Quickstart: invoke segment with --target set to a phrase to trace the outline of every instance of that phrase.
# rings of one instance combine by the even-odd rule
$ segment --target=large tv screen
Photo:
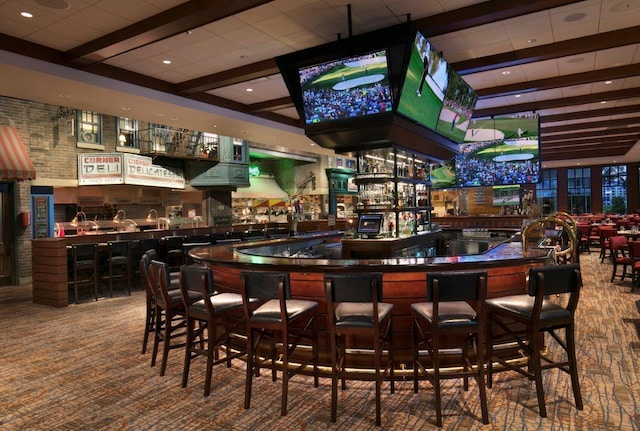
[[[460,152],[455,161],[456,179],[457,185],[461,187],[528,184],[539,182],[540,171],[539,120],[537,115],[519,115],[472,120],[466,135],[464,143],[460,145]]]
[[[392,93],[389,81],[389,71],[386,50],[379,50],[370,53],[341,58],[336,60],[301,68],[298,71],[302,91],[304,119],[306,125],[336,120],[349,119],[393,111]]]
[[[411,52],[396,112],[418,123],[435,131],[444,99],[448,80],[447,63],[438,52],[423,35],[417,32],[411,48]]]
[[[493,206],[513,206],[520,205],[520,185],[510,185],[508,186],[496,186],[492,187],[493,197]]]
[[[432,189],[439,189],[454,188],[456,187],[455,168],[455,159],[451,159],[453,160],[446,161],[440,164],[432,165],[431,168],[431,179]]]
[[[477,100],[477,96],[474,90],[450,67],[447,68],[448,75],[447,86],[444,92],[444,99],[436,128],[436,132],[458,143],[463,143]]]

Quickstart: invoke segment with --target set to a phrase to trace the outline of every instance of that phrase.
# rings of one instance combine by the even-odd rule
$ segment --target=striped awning
[[[36,172],[33,164],[16,129],[9,126],[0,126],[0,179],[5,180],[31,180],[36,178]]]

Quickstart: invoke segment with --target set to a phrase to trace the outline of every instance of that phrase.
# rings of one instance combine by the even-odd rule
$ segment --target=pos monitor
[[[357,232],[358,236],[371,238],[379,236],[382,227],[383,219],[383,214],[361,214],[359,217]]]

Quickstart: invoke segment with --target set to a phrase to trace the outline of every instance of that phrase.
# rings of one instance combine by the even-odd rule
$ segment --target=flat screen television
[[[520,186],[516,185],[514,186],[495,186],[492,188],[493,194],[493,206],[511,206],[520,205]]]
[[[421,33],[417,32],[413,42],[401,91],[396,112],[421,125],[435,131],[444,99],[449,77],[447,63],[433,46]]]
[[[357,231],[356,231],[359,236],[365,236],[370,237],[379,235],[382,227],[383,219],[383,214],[360,214],[358,222]]]
[[[444,162],[440,164],[432,165],[431,168],[431,185],[432,189],[439,189],[454,188],[456,187],[455,168],[455,158]]]
[[[464,143],[460,145],[460,152],[455,160],[456,182],[459,187],[531,184],[539,182],[540,170],[539,119],[536,115],[518,115],[471,120]]]
[[[462,143],[464,141],[477,100],[477,95],[473,89],[449,66],[447,70],[448,75],[447,86],[444,90],[444,98],[437,125],[436,132],[458,143]]]
[[[389,77],[389,70],[386,48],[368,53],[340,58],[331,61],[300,68],[298,70],[302,94],[302,104],[305,125],[314,124],[336,120],[350,119],[378,114],[393,111],[393,100]]]

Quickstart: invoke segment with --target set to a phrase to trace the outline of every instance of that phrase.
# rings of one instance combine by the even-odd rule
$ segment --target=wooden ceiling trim
[[[640,43],[640,26],[627,28],[578,38],[499,54],[452,63],[451,67],[461,75],[483,72],[508,67],[564,57]]]
[[[66,53],[67,61],[80,65],[86,65],[101,61],[132,50],[214,22],[221,19],[270,2],[274,0],[236,0],[232,1],[222,0],[191,0],[150,17],[73,48]]]
[[[553,142],[565,142],[569,140],[579,139],[592,137],[593,138],[605,136],[637,135],[640,131],[640,127],[624,127],[622,128],[608,129],[593,131],[582,131],[571,133],[567,133],[555,135],[544,135],[544,140],[545,144]]]
[[[572,132],[578,129],[591,129],[606,128],[631,125],[636,124],[640,124],[640,116],[636,117],[620,118],[619,119],[589,122],[583,122],[557,126],[540,126],[540,133],[547,137],[551,134],[559,132]]]
[[[624,89],[570,97],[530,102],[526,103],[509,105],[483,109],[474,111],[474,118],[488,117],[494,115],[500,115],[513,114],[523,112],[529,112],[538,110],[585,104],[596,103],[603,101],[621,100],[640,97],[640,87]]]
[[[631,149],[632,145],[627,146],[619,146],[604,148],[600,147],[596,149],[581,151],[577,154],[574,152],[569,152],[555,153],[543,158],[543,162],[570,160],[575,160],[585,158],[621,157],[623,156]]]
[[[615,137],[604,137],[597,139],[584,139],[572,141],[558,142],[550,144],[543,144],[542,152],[553,150],[556,151],[569,151],[575,154],[578,147],[582,152],[582,148],[592,146],[598,148],[608,148],[613,145],[634,145],[638,140],[637,136],[633,138]]]
[[[628,65],[562,76],[536,80],[500,86],[481,89],[476,89],[479,99],[484,99],[519,94],[529,92],[546,90],[603,81],[621,79],[637,75],[640,67],[640,63]]]
[[[288,108],[293,107],[293,100],[289,97],[282,97],[282,98],[270,100],[258,103],[247,105],[247,112],[255,113],[256,112],[270,111]]]
[[[256,79],[270,76],[275,74],[279,74],[279,69],[274,58],[272,58],[247,65],[231,69],[182,82],[177,85],[177,90],[182,93],[187,94],[192,94],[198,92],[208,91]]]
[[[631,113],[635,114],[640,112],[640,104],[628,105],[606,108],[584,111],[579,111],[567,113],[542,116],[540,118],[540,123],[550,123],[573,120],[616,115],[622,115]]]
[[[458,31],[503,20],[543,11],[554,8],[579,2],[579,0],[548,0],[538,1],[516,0],[493,0],[453,10],[414,21],[415,26],[427,37]]]

